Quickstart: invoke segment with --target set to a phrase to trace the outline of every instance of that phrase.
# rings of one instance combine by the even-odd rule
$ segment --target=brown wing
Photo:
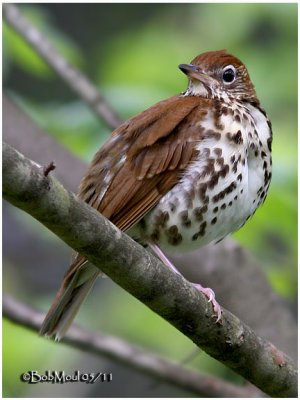
[[[79,197],[97,209],[123,231],[128,229],[145,215],[178,181],[183,171],[196,156],[195,142],[201,140],[202,130],[198,123],[206,114],[207,100],[199,97],[192,97],[176,96],[159,103],[123,124],[113,132],[111,137],[95,156],[86,175],[82,181],[80,187]]]
[[[195,142],[200,141],[203,136],[203,130],[199,124],[205,115],[210,100],[197,97],[175,96],[156,105],[121,125],[96,154],[80,186],[79,197],[98,210],[118,227],[125,231],[142,218],[178,181],[183,172],[196,156]],[[61,322],[62,327],[67,327],[71,322],[79,306],[99,273],[96,268],[86,263],[86,259],[77,253],[65,276],[60,290],[44,322],[42,333],[54,333]]]
[[[206,114],[206,110],[210,100],[196,97],[175,96],[156,105],[121,125],[112,135],[106,143],[96,154],[80,186],[79,197],[98,210],[118,227],[125,231],[142,218],[179,180],[182,173],[194,159],[197,153],[194,143],[203,139],[203,131],[200,122]],[[61,337],[67,329],[100,272],[97,268],[90,264],[80,254],[76,255],[66,274],[60,289],[45,319],[40,333],[49,335],[56,334],[57,338]]]

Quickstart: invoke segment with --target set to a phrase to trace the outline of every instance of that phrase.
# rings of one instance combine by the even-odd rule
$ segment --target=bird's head
[[[186,95],[191,95],[212,98],[223,98],[225,101],[234,99],[239,101],[258,102],[256,95],[255,89],[251,81],[247,70],[244,64],[237,58],[229,54],[224,50],[203,53],[192,60],[190,64],[180,64],[179,69],[189,77],[189,86]]]

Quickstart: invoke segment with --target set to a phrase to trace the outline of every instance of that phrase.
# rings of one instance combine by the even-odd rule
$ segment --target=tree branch
[[[45,178],[42,168],[32,161],[26,158],[8,145],[3,143],[3,194],[5,199],[27,212],[51,230],[70,246],[87,258],[118,284],[174,326],[193,341],[197,346],[241,375],[269,395],[280,397],[297,397],[297,376],[295,367],[290,359],[269,342],[258,337],[250,328],[229,312],[223,309],[222,324],[216,324],[211,306],[202,294],[181,276],[173,273],[155,257],[113,225],[98,212],[87,204],[77,199],[75,195],[65,190],[59,182],[50,175]]]
[[[69,330],[65,338],[60,342],[90,353],[94,355],[103,356],[151,376],[164,382],[169,383],[178,388],[188,390],[197,395],[203,397],[224,397],[228,398],[261,397],[262,393],[253,387],[240,387],[226,382],[217,378],[205,376],[191,369],[180,366],[172,362],[155,355],[144,349],[112,336],[104,335],[99,333],[95,334],[74,324]],[[44,318],[44,314],[21,302],[8,295],[4,295],[2,304],[3,310],[3,316],[12,322],[29,329],[38,332]]]
[[[62,80],[68,84],[71,89],[89,105],[93,112],[105,122],[109,128],[114,129],[121,124],[121,120],[112,108],[107,104],[99,90],[77,69],[68,62],[51,44],[46,37],[26,20],[16,5],[5,3],[2,8],[3,10],[3,15],[7,23],[26,40],[58,75]]]
[[[245,249],[240,246],[232,238],[228,237],[216,246],[212,244],[201,248],[197,251],[185,254],[167,254],[172,261],[188,280],[195,282],[200,282],[206,286],[212,287],[217,295],[218,301],[249,325],[261,336],[266,338],[295,360],[297,359],[297,323],[288,306],[272,289],[263,272],[263,266]],[[12,100],[3,95],[3,126],[2,133],[5,141],[30,158],[43,165],[53,159],[56,164],[55,176],[71,191],[77,191],[78,184],[87,167],[85,163],[77,158],[53,138],[37,127]],[[28,240],[28,230],[13,219],[7,222],[12,230],[17,230],[19,235],[24,235],[24,241]],[[5,235],[4,251],[15,247],[14,235]],[[47,248],[51,253],[51,243],[47,243]],[[21,264],[23,273],[25,266],[23,258]],[[53,275],[53,270],[49,274]]]

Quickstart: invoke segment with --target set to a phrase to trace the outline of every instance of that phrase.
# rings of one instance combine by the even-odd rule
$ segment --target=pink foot
[[[215,313],[217,318],[216,323],[220,321],[222,313],[220,305],[218,303],[215,298],[215,294],[213,290],[209,288],[205,288],[200,284],[196,283],[192,283],[194,287],[205,295],[212,304],[214,312]],[[174,272],[178,275],[183,276],[171,262],[165,255],[158,245],[154,242],[151,240],[147,239],[147,242],[149,246],[162,262]]]
[[[213,307],[214,313],[215,313],[217,318],[216,323],[220,321],[222,313],[221,308],[219,304],[216,300],[214,291],[210,288],[206,288],[202,287],[202,285],[197,283],[193,283],[193,285],[196,289],[202,293],[208,298],[208,302],[211,302]]]

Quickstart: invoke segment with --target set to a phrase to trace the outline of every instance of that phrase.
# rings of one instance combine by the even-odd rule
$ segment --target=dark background
[[[188,62],[201,52],[225,48],[243,60],[246,64],[262,104],[272,120],[274,133],[273,151],[274,173],[269,195],[265,204],[241,231],[233,236],[258,259],[274,291],[282,297],[292,310],[296,308],[297,273],[297,4],[25,4],[19,7],[31,22],[43,32],[56,48],[95,83],[122,118],[128,118],[156,102],[186,89],[186,77],[178,70],[177,65]],[[39,338],[35,334],[4,321],[3,326],[3,394],[8,397],[63,397],[190,396],[190,394],[153,381],[124,367]],[[110,131],[68,87],[14,31],[3,23],[3,91],[42,128],[83,161],[88,162]],[[70,249],[28,216],[4,203],[3,210],[3,290],[40,309],[47,310],[69,261]],[[174,360],[181,360],[195,348],[190,341],[108,279],[99,283],[76,320],[92,330],[119,336]],[[49,369],[72,371],[79,369],[85,372],[100,371],[113,373],[113,382],[108,384],[38,385],[29,386],[19,381],[20,373],[31,369],[42,371]],[[213,375],[240,382],[239,378],[202,352],[188,366]],[[45,164],[53,158],[50,150],[45,149]],[[94,318],[99,309],[99,319]]]

